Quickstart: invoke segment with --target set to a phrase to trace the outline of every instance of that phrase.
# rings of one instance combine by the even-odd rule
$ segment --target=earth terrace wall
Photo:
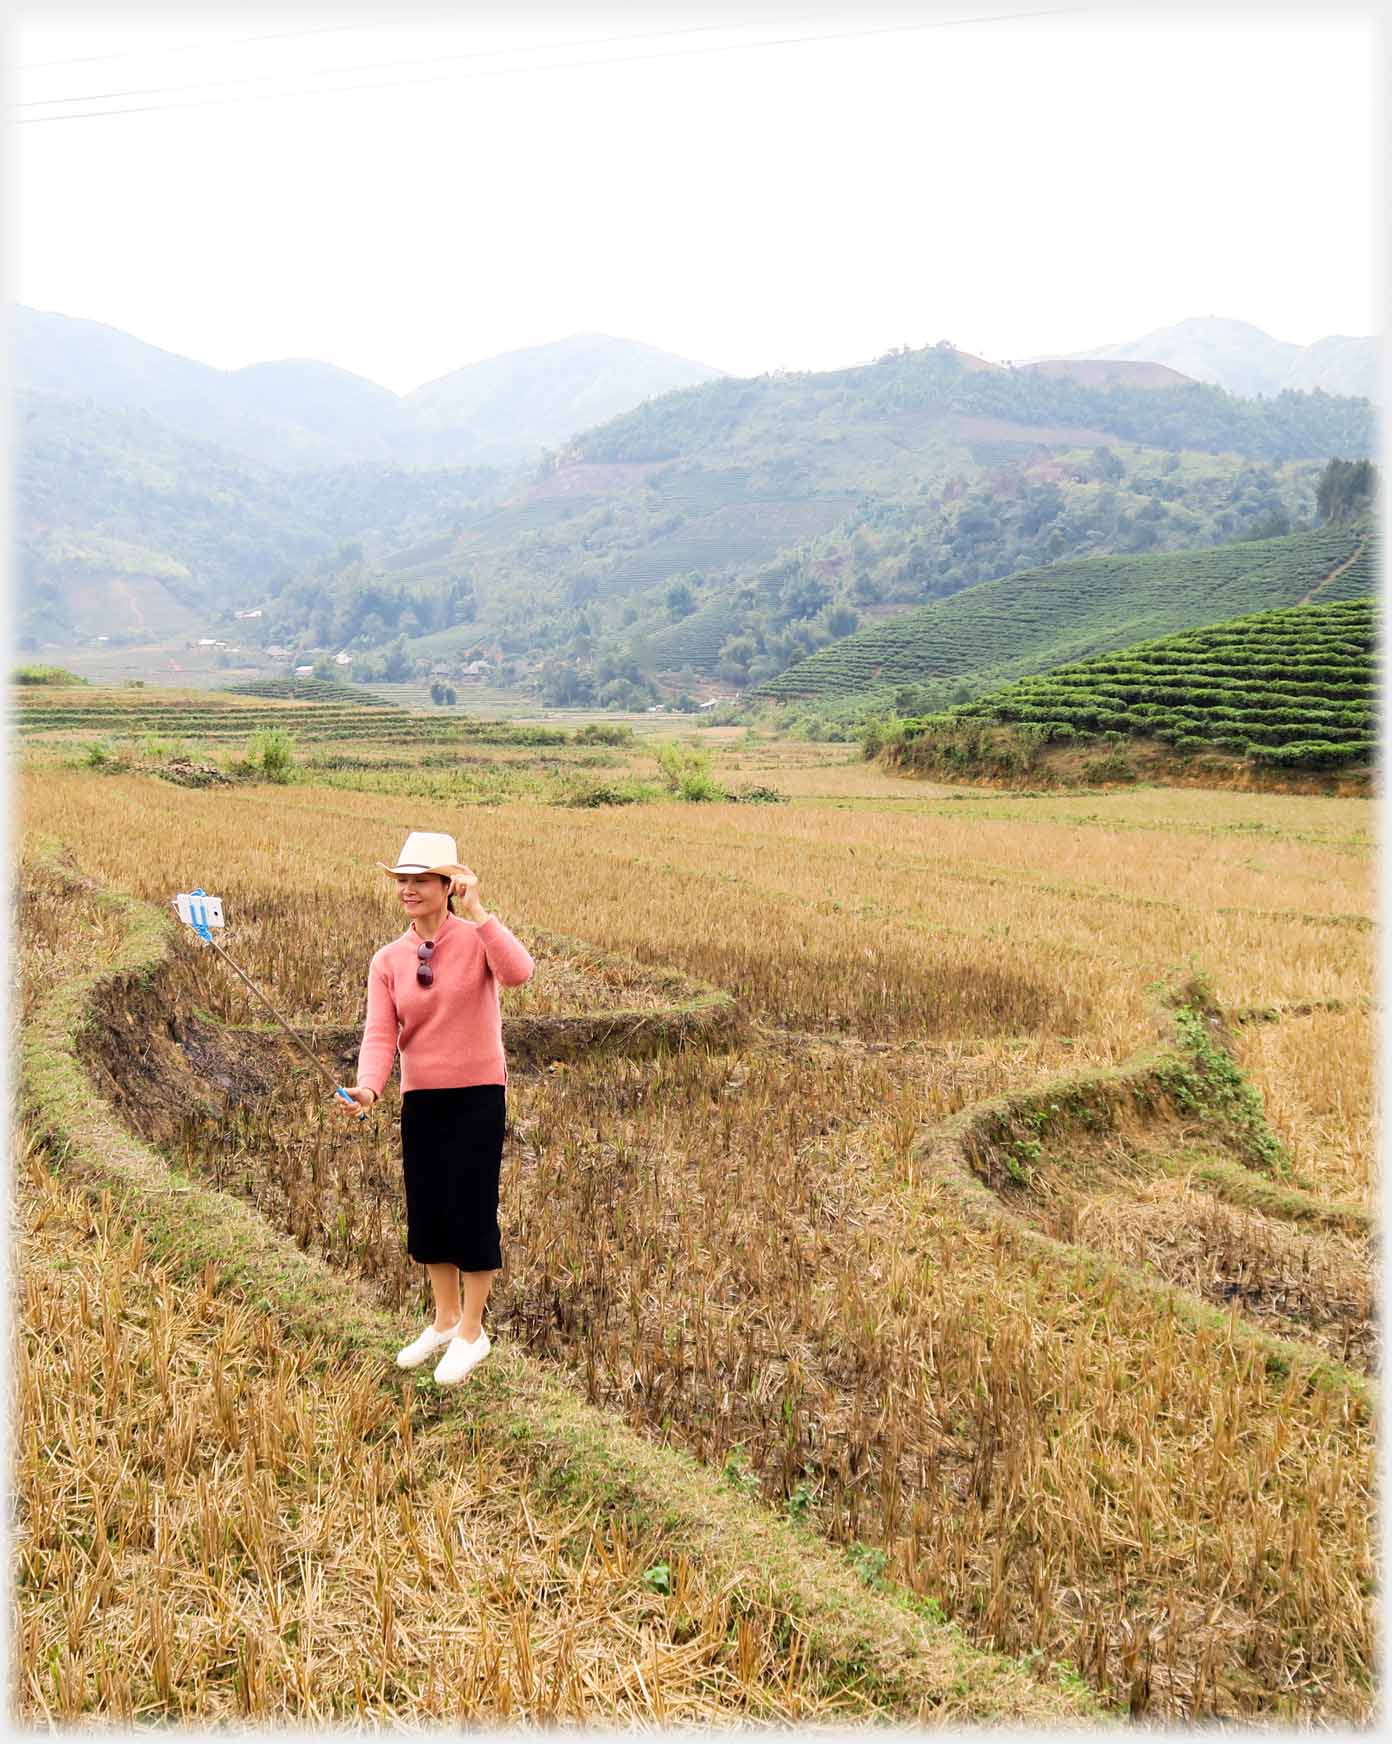
[[[1273,1375],[1300,1375],[1312,1384],[1344,1390],[1372,1411],[1377,1405],[1376,1384],[1304,1343],[1273,1334],[1139,1268],[1039,1231],[1003,1200],[997,1188],[1018,1177],[1018,1151],[1043,1140],[1110,1131],[1127,1112],[1155,1121],[1167,1113],[1193,1123],[1198,1120],[1241,1150],[1252,1135],[1237,1129],[1222,1107],[1222,1091],[1172,1018],[1169,1025],[1157,1020],[1157,1041],[1118,1066],[1080,1072],[973,1104],[949,1119],[921,1131],[911,1149],[927,1180],[947,1183],[967,1215],[982,1225],[1005,1224],[1032,1246],[1091,1280],[1110,1279],[1123,1288],[1159,1303],[1191,1327],[1219,1334],[1237,1351],[1257,1353]],[[1352,1230],[1366,1229],[1370,1220],[1359,1208],[1331,1203],[1233,1163],[1210,1171],[1212,1186],[1261,1209]],[[1220,1048],[1224,1031],[1222,1013],[1200,1004],[1197,1012]],[[1270,1019],[1269,1011],[1250,1015]]]
[[[824,1541],[732,1493],[717,1476],[680,1449],[656,1446],[572,1395],[559,1378],[519,1351],[501,1348],[460,1397],[442,1396],[435,1416],[463,1420],[520,1459],[542,1492],[594,1503],[600,1520],[621,1516],[661,1531],[679,1551],[735,1570],[731,1586],[745,1584],[750,1566],[763,1570],[761,1597],[794,1620],[829,1677],[870,1686],[905,1719],[923,1722],[983,1719],[1040,1722],[1095,1719],[1105,1711],[1077,1682],[1041,1683],[1020,1662],[974,1649],[955,1628],[923,1617],[912,1594],[865,1585]],[[311,1258],[239,1199],[175,1176],[156,1153],[133,1136],[84,1076],[78,1049],[98,1013],[148,993],[167,955],[174,922],[163,911],[85,880],[50,844],[42,869],[52,878],[81,884],[91,900],[127,928],[112,962],[54,985],[22,1035],[19,1090],[24,1112],[59,1171],[146,1232],[156,1255],[185,1277],[206,1276],[281,1317],[288,1336],[332,1337],[342,1351],[385,1353],[399,1340],[400,1326],[372,1304],[365,1286]],[[383,1386],[400,1389],[403,1377],[383,1359]]]

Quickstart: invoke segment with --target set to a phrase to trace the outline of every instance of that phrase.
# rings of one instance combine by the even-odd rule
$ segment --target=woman
[[[427,1267],[435,1305],[434,1321],[396,1356],[399,1367],[413,1368],[446,1346],[433,1377],[443,1385],[461,1382],[492,1348],[481,1321],[492,1282],[503,1261],[497,1214],[501,1156],[506,1120],[506,1075],[498,987],[523,985],[533,973],[534,961],[524,946],[479,900],[477,875],[457,861],[455,840],[444,833],[411,832],[395,866],[377,865],[397,882],[399,900],[409,922],[405,932],[373,955],[368,979],[367,1010],[352,1101],[365,1109],[379,1099],[398,1049],[401,1057],[401,1133],[410,1256]],[[463,917],[453,913],[453,895],[462,898]],[[357,1115],[336,1098],[349,1119]]]

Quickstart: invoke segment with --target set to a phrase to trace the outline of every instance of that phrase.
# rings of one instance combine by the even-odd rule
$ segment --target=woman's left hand
[[[454,876],[450,891],[461,899],[464,913],[472,917],[481,917],[484,912],[478,893],[479,878],[467,865],[464,869],[464,876]]]

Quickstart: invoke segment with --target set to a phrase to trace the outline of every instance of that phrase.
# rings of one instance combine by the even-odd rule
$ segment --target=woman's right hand
[[[355,1120],[359,1118],[358,1110],[370,1109],[378,1098],[376,1093],[372,1088],[360,1085],[343,1086],[346,1093],[352,1100],[356,1107],[350,1107],[341,1096],[335,1094],[333,1100],[345,1116]]]

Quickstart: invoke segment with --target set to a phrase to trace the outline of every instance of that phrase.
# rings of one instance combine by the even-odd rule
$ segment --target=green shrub
[[[710,774],[710,753],[691,747],[683,746],[673,741],[667,741],[657,745],[655,753],[662,779],[669,793],[686,802],[697,803],[722,800],[728,796]]]
[[[898,737],[904,731],[905,721],[897,715],[875,716],[862,724],[859,735],[862,757],[868,761],[876,757],[883,748]]]
[[[88,681],[66,669],[54,666],[38,665],[28,665],[17,668],[12,675],[12,682],[18,685],[30,686],[39,685],[64,686],[86,685]]]
[[[290,779],[294,761],[294,741],[284,729],[277,727],[257,729],[249,738],[247,754],[249,764],[268,781],[280,784],[287,783]]]
[[[562,801],[565,805],[584,808],[595,808],[636,803],[646,796],[633,786],[622,786],[611,783],[588,783],[573,788]]]
[[[591,722],[580,727],[574,733],[573,742],[578,745],[594,745],[621,746],[635,743],[636,735],[631,727],[625,724]]]
[[[1121,782],[1134,781],[1137,777],[1137,770],[1131,758],[1121,751],[1115,750],[1103,756],[1091,758],[1084,763],[1082,773],[1089,780]]]

